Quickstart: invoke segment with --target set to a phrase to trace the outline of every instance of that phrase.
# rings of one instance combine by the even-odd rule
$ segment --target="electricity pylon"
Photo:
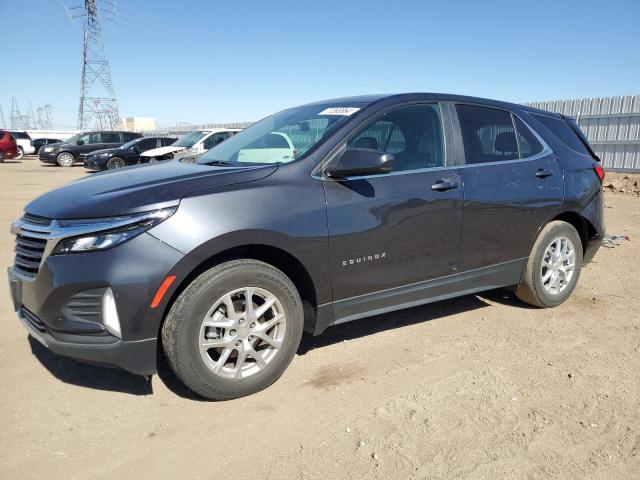
[[[95,0],[85,0],[83,7],[69,8],[71,18],[83,17],[83,61],[81,81],[81,90],[77,125],[80,131],[94,127],[99,130],[111,130],[121,128],[121,118],[110,71],[109,64],[104,48],[103,36]]]

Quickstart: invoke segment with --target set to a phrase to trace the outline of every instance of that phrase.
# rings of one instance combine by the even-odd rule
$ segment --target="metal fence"
[[[640,95],[630,96],[534,102],[525,104],[532,107],[555,112],[575,118],[596,152],[602,160],[604,167],[609,170],[636,172],[640,172]]]

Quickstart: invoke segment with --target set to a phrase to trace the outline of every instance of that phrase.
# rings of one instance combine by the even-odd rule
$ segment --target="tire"
[[[0,151],[0,163],[4,163],[4,152]]]
[[[123,168],[127,166],[125,160],[119,157],[113,157],[107,162],[106,167],[109,170],[117,169],[119,168]]]
[[[18,160],[22,159],[24,156],[24,151],[23,147],[19,146],[18,147],[18,153],[15,159]]]
[[[544,308],[557,306],[566,301],[575,288],[580,275],[583,258],[583,249],[580,236],[573,226],[563,221],[552,221],[544,227],[535,242],[525,268],[521,282],[516,288],[516,295],[522,301],[531,305]]]
[[[75,162],[75,158],[73,154],[69,152],[62,152],[57,155],[56,162],[60,167],[71,167],[73,166]]]
[[[169,364],[177,376],[189,389],[206,398],[214,400],[225,400],[249,395],[268,387],[280,377],[292,360],[299,346],[303,329],[303,311],[302,302],[296,287],[286,275],[269,264],[251,259],[242,259],[223,263],[201,274],[179,295],[171,307],[161,331],[163,347]],[[251,289],[252,304],[259,316],[252,315],[246,309],[247,288]],[[214,342],[214,347],[200,347],[203,342]],[[266,308],[266,313],[260,314],[261,307]],[[245,348],[256,347],[251,353]],[[241,357],[245,359],[245,363],[240,362]],[[269,342],[263,341],[268,336]]]

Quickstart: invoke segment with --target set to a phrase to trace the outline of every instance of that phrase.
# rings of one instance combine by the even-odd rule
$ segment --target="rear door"
[[[423,302],[427,299],[455,290],[459,255],[463,187],[457,166],[449,164],[445,151],[445,139],[440,105],[435,102],[400,107],[383,115],[366,126],[347,141],[345,149],[367,149],[390,153],[395,156],[394,170],[387,174],[324,180],[327,207],[334,308],[337,323],[374,313]]]
[[[524,262],[540,229],[554,214],[563,201],[563,173],[555,155],[540,136],[516,115],[506,110],[485,106],[459,103],[455,105],[459,143],[464,147],[465,164],[461,170],[465,187],[461,243],[462,247],[461,272],[470,272],[466,277],[481,276],[488,286],[518,283]]]
[[[103,145],[100,147],[106,149],[111,148],[116,148],[123,144],[121,133],[115,132],[103,132],[99,135],[101,135],[101,144]]]

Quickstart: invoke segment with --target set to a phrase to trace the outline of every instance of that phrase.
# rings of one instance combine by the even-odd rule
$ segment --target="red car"
[[[18,149],[16,141],[11,134],[5,131],[0,130],[0,163],[4,162],[5,158],[9,159],[14,158],[18,156]]]

